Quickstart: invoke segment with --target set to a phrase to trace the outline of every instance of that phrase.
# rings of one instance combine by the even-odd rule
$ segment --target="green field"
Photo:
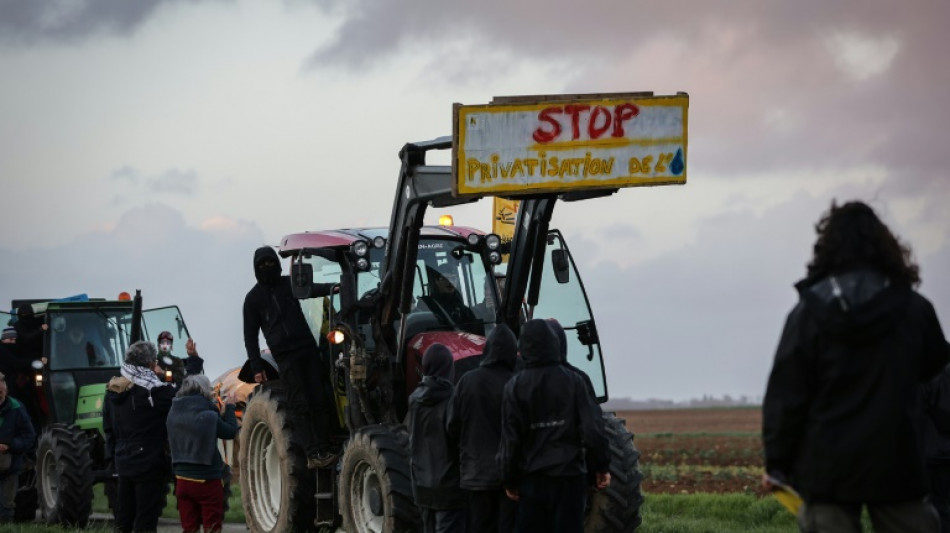
[[[797,531],[794,518],[774,500],[741,494],[687,494],[681,495],[659,494],[647,494],[643,509],[643,524],[637,531],[641,533],[792,533]],[[12,533],[62,533],[65,529],[31,524],[7,526],[3,529]],[[226,519],[229,522],[243,522],[240,497],[236,495],[231,498],[231,511]],[[104,498],[98,490],[95,506],[95,512],[108,513]],[[93,533],[111,533],[111,527],[101,523],[84,530]],[[171,498],[163,516],[170,518],[178,518]]]

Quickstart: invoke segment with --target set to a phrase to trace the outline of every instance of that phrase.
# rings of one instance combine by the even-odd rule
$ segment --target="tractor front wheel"
[[[608,438],[611,456],[610,468],[611,484],[607,489],[594,493],[589,502],[588,515],[585,526],[585,533],[631,533],[641,524],[640,508],[643,502],[641,483],[643,476],[639,468],[639,452],[633,444],[633,434],[626,429],[624,421],[607,412],[604,416],[605,427]]]
[[[76,425],[52,424],[45,429],[38,440],[36,463],[36,482],[40,509],[47,524],[58,524],[70,527],[83,528],[88,524],[91,512],[93,493],[92,459],[90,457],[90,445],[87,437]]]
[[[382,424],[365,427],[356,432],[348,442],[343,456],[340,477],[340,507],[343,517],[343,529],[349,533],[396,533],[416,531],[419,523],[418,510],[414,507],[411,489],[408,434],[403,426]]]
[[[279,386],[279,382],[269,382],[252,395],[248,402],[243,416],[239,449],[239,476],[243,506],[248,527],[252,533],[275,533],[289,531],[306,531],[314,529],[314,516],[315,479],[312,471],[307,469],[305,454],[293,437],[293,428],[283,391]]]

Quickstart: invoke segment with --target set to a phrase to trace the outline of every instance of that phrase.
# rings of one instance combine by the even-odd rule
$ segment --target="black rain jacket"
[[[260,277],[256,265],[263,260],[270,259],[279,262],[278,254],[270,247],[262,247],[257,249],[254,256],[255,275],[259,280],[246,295],[243,307],[244,341],[248,359],[254,373],[262,371],[264,367],[261,359],[258,335],[261,330],[267,344],[276,360],[284,353],[303,348],[309,348],[316,352],[317,344],[307,323],[298,301],[293,294],[289,276],[281,276],[273,283],[268,283]]]
[[[433,509],[448,509],[461,508],[466,505],[465,495],[459,487],[459,457],[457,443],[450,438],[445,429],[446,413],[454,388],[450,380],[442,377],[425,376],[410,396],[407,426],[410,432],[411,472],[414,499],[417,506]]]
[[[582,378],[560,362],[558,339],[545,320],[536,319],[525,323],[518,345],[526,367],[513,377],[505,387],[502,412],[502,438],[498,452],[504,487],[516,490],[522,477],[529,474],[555,477],[584,475],[589,469],[594,472],[608,472],[610,459],[608,441],[598,428],[602,414],[598,405],[592,401]]]
[[[106,436],[107,454],[114,456],[115,473],[123,477],[131,477],[158,472],[169,472],[171,465],[167,451],[167,435],[166,422],[176,390],[170,385],[153,387],[150,394],[146,388],[134,384],[125,377],[115,377],[108,383],[103,412],[103,429]]]
[[[922,436],[924,448],[924,458],[930,462],[950,463],[950,364],[922,387],[921,397],[925,414],[922,425]]]
[[[488,337],[482,362],[479,367],[464,374],[457,384],[448,413],[447,428],[449,435],[458,442],[460,451],[461,487],[468,490],[497,490],[502,488],[502,474],[495,457],[501,437],[501,422],[502,400],[505,386],[514,374],[517,357],[517,340],[510,328],[499,324]]]
[[[948,363],[947,345],[931,303],[907,286],[897,286],[877,271],[862,269],[820,279],[807,279],[795,284],[801,300],[788,316],[771,371],[763,407],[763,435],[767,472],[787,478],[809,502],[894,503],[920,499],[928,492],[919,432],[923,411],[920,400],[920,387]]]

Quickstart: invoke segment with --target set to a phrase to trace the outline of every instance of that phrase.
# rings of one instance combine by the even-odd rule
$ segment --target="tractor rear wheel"
[[[340,477],[340,509],[343,516],[343,529],[349,533],[395,533],[416,531],[419,523],[418,511],[413,503],[410,474],[408,434],[403,426],[386,424],[363,427],[354,434],[348,442],[343,456]]]
[[[40,436],[37,446],[36,471],[36,484],[40,509],[46,524],[58,524],[70,527],[83,528],[88,524],[91,512],[93,493],[92,462],[88,437],[75,425],[66,425],[56,423],[47,427]]]
[[[641,483],[643,476],[639,468],[639,452],[633,444],[633,434],[628,431],[623,421],[611,413],[605,413],[604,418],[611,456],[610,470],[611,484],[607,489],[593,493],[589,503],[588,514],[585,526],[585,533],[632,533],[641,523],[640,509],[643,502]]]
[[[248,527],[252,533],[275,533],[289,531],[306,531],[314,529],[315,476],[307,468],[305,452],[293,437],[293,427],[283,390],[276,381],[261,386],[249,399],[243,416],[239,450],[239,474],[242,502]]]

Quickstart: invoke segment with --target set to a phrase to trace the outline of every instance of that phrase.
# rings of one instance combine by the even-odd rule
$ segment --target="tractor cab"
[[[386,230],[382,228],[350,229],[289,235],[281,241],[280,255],[292,258],[292,278],[294,287],[311,330],[320,347],[321,355],[329,361],[339,360],[344,354],[345,346],[335,344],[327,335],[338,327],[354,333],[355,339],[381,367],[394,366],[402,376],[395,386],[400,392],[393,398],[398,416],[405,415],[405,399],[421,380],[421,358],[426,349],[434,343],[440,343],[450,347],[456,360],[458,376],[481,360],[485,337],[498,321],[499,298],[492,267],[500,261],[498,236],[484,234],[471,228],[452,226],[426,226],[421,229],[416,257],[412,266],[412,300],[394,334],[398,339],[399,352],[389,355],[378,354],[372,319],[380,288],[380,266],[384,255]],[[341,374],[335,381],[338,385],[338,406],[346,405],[345,380]],[[315,295],[315,287],[321,284],[338,285],[339,289],[328,295]],[[343,370],[334,366],[333,372]]]

